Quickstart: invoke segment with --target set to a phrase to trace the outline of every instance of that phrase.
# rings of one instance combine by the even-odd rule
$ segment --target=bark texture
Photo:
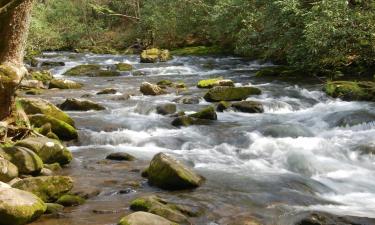
[[[17,2],[4,13],[0,14],[0,121],[8,117],[11,113],[14,105],[15,93],[17,88],[23,77],[28,72],[24,66],[23,59],[31,16],[32,5],[34,0],[0,0],[0,9],[12,2]]]

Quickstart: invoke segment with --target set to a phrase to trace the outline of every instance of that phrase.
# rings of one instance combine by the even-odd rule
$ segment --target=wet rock
[[[45,168],[42,168],[41,172],[40,172],[39,176],[52,176],[53,175],[53,171],[49,169]]]
[[[157,106],[156,111],[158,114],[165,115],[172,114],[176,112],[177,110],[177,108],[175,104],[167,103],[168,104],[159,105]]]
[[[58,62],[50,61],[46,61],[41,63],[41,67],[56,67],[65,66],[65,62]]]
[[[166,94],[166,92],[158,86],[147,82],[143,82],[141,85],[140,90],[144,95],[152,95],[154,96],[159,95]]]
[[[57,135],[59,139],[67,141],[72,140],[74,140],[78,138],[78,134],[76,129],[72,126],[65,122],[57,119],[50,116],[44,115],[42,115],[38,114],[40,115],[35,115],[29,116],[30,123],[35,127],[40,127],[48,123],[52,124],[51,125],[52,132]]]
[[[230,101],[238,101],[243,100],[252,95],[260,95],[261,93],[260,89],[253,87],[224,87],[218,86],[220,87],[215,87],[211,89],[205,94],[204,99],[209,102]]]
[[[254,101],[242,101],[240,102],[236,102],[232,104],[232,108],[233,108],[241,112],[252,113],[263,113],[264,111],[262,103]]]
[[[177,98],[172,101],[180,104],[199,104],[200,100],[200,97],[196,96],[182,96],[184,97]]]
[[[312,132],[308,129],[300,125],[296,124],[278,124],[274,125],[270,125],[260,129],[260,132],[265,136],[269,136],[277,138],[292,137],[292,138],[303,137],[312,137],[314,136]]]
[[[15,188],[33,193],[43,200],[45,202],[54,202],[73,188],[73,181],[70,177],[62,176],[41,176],[39,177],[29,177],[15,183],[12,187]]]
[[[162,80],[158,82],[157,81],[157,85],[158,85],[161,86],[159,85],[166,86],[173,86],[173,82],[170,80]]]
[[[47,209],[45,212],[47,214],[58,214],[63,212],[64,208],[64,206],[59,204],[53,203],[46,203]]]
[[[0,187],[0,225],[22,225],[30,222],[36,219],[40,216],[45,212],[47,207],[43,201],[35,195],[31,193],[13,188],[7,187]]]
[[[81,205],[85,203],[85,199],[82,198],[82,197],[74,195],[64,195],[62,196],[55,202],[63,206],[68,207]]]
[[[51,164],[44,164],[44,168],[50,169],[52,171],[58,171],[62,169],[61,165],[58,163],[53,163]]]
[[[322,119],[328,123],[329,123],[330,127],[340,127],[355,126],[357,125],[371,123],[375,121],[375,115],[372,111],[362,110],[349,110],[347,111],[342,111],[331,114]]]
[[[12,180],[17,177],[18,177],[18,169],[14,164],[7,160],[0,157],[0,182],[8,182]]]
[[[231,107],[233,105],[229,102],[224,101],[220,101],[217,106],[216,109],[216,111],[221,112],[223,112]]]
[[[91,98],[94,96],[92,94],[86,93],[88,94],[84,94],[80,97],[83,98]]]
[[[165,62],[171,59],[171,56],[169,51],[167,50],[162,50],[154,48],[151,49],[143,50],[140,56],[140,62],[143,63],[155,63],[160,61],[161,62]]]
[[[217,120],[217,115],[214,108],[211,106],[209,106],[198,112],[190,115],[188,116],[191,117],[199,119],[213,120]]]
[[[123,152],[114,152],[116,153],[112,153],[107,156],[106,159],[112,160],[123,161],[134,161],[135,159],[135,157],[127,153]]]
[[[102,70],[100,66],[98,65],[79,65],[65,72],[64,75],[71,76],[80,76],[99,77],[103,77],[120,76],[120,73],[116,71]]]
[[[188,116],[181,116],[177,117],[177,118],[173,120],[171,124],[176,127],[187,126],[193,125],[195,123],[195,119],[192,118]]]
[[[3,154],[0,153],[0,155],[5,155],[5,158],[14,164],[18,168],[18,172],[21,174],[26,174],[26,175],[30,174],[35,175],[39,174],[43,167],[43,162],[41,158],[35,153],[31,150],[30,149],[18,146],[13,146],[15,147],[6,147],[0,150]]]
[[[43,84],[47,84],[49,82],[53,79],[53,76],[51,72],[46,70],[42,70],[44,71],[35,71],[30,73],[26,78],[28,79],[41,81]]]
[[[95,187],[91,186],[81,186],[79,187],[74,187],[74,188],[71,192],[72,194],[80,197],[86,199],[92,198],[98,196],[101,192],[101,190]]]
[[[45,88],[44,84],[40,81],[36,80],[22,80],[21,85],[20,83],[22,89],[23,88],[28,88],[39,89],[43,89]]]
[[[29,90],[25,91],[25,94],[28,95],[41,95],[44,91],[45,90],[37,89],[27,89]]]
[[[97,93],[97,95],[103,95],[116,94],[117,92],[117,90],[111,88],[107,88],[105,89],[104,89]]]
[[[60,106],[60,107],[62,110],[71,111],[87,111],[94,110],[96,111],[105,110],[105,107],[104,107],[99,104],[92,101],[87,100],[83,100],[75,99],[71,98],[73,99],[66,99]]]
[[[114,66],[116,66],[116,70],[123,72],[130,71],[134,68],[133,67],[131,64],[125,63],[119,63]]]
[[[83,85],[79,83],[70,80],[62,79],[54,79],[50,81],[49,85],[49,89],[57,88],[60,89],[79,89],[83,87]]]
[[[158,153],[160,154],[155,155],[151,162],[149,167],[147,171],[149,183],[164,189],[171,190],[175,190],[195,188],[199,186],[204,182],[204,178],[197,174],[190,168],[186,166],[180,162],[169,156],[163,153]]]
[[[324,87],[323,90],[329,95],[335,98],[340,98],[344,100],[351,101],[375,101],[375,82],[365,81],[358,82],[346,81],[335,81],[331,82],[327,82]]]
[[[213,78],[215,79],[211,79],[203,80],[199,81],[197,85],[198,88],[210,88],[218,86],[227,86],[234,87],[234,82],[231,80],[219,78]]]
[[[16,143],[16,146],[19,146],[27,148],[31,150],[37,154],[43,161],[45,163],[50,164],[54,163],[58,163],[61,165],[69,164],[73,157],[71,153],[66,147],[62,145],[59,141],[43,137],[31,137],[20,141]]]
[[[372,155],[375,155],[375,145],[363,145],[359,146],[356,150],[360,152],[360,154],[370,155],[374,156]]]
[[[20,104],[27,115],[43,114],[47,116],[52,117],[58,120],[60,120],[72,126],[74,126],[74,122],[72,118],[70,117],[64,112],[54,105],[42,99],[36,98],[21,98],[17,100],[17,103]],[[40,125],[41,126],[44,124]]]
[[[152,196],[146,196],[138,198],[132,201],[130,205],[130,209],[134,211],[139,211],[148,212],[165,218],[171,221],[178,223],[188,223],[188,218],[183,213],[179,211],[177,206],[173,204],[168,203],[166,200],[162,199],[155,195],[150,195]]]
[[[121,219],[118,225],[179,225],[166,219],[157,215],[145,212],[135,212]]]
[[[297,221],[292,224],[299,225],[355,225],[364,224],[362,225],[369,224],[375,224],[375,219],[350,216],[338,216],[331,214],[323,212],[309,212],[305,213],[302,213],[295,217],[300,217]]]

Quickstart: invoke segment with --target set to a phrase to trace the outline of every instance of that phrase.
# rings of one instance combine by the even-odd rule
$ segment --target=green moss
[[[101,70],[97,73],[97,75],[95,76],[102,77],[116,77],[122,75],[117,71]]]
[[[190,56],[195,56],[214,55],[220,55],[224,54],[224,51],[220,47],[214,46],[209,47],[205,46],[197,46],[195,47],[187,47],[173,50],[172,53],[174,55],[187,56],[192,55]]]
[[[325,85],[323,89],[327,94],[335,98],[343,98],[341,99],[346,100],[353,101],[351,100],[364,101],[375,101],[375,82],[364,82],[342,81],[330,81],[325,84]]]
[[[100,66],[99,65],[95,65],[89,64],[91,65],[80,65],[73,68],[65,72],[64,75],[73,76],[86,76],[91,74],[95,74],[100,70]]]
[[[141,58],[141,63],[155,63],[159,61],[161,62],[165,62],[172,58],[170,52],[167,50],[162,50],[155,48],[151,48],[153,49],[149,49],[142,51],[140,58]]]
[[[52,76],[51,72],[47,71],[35,71],[37,72],[33,72],[29,75],[31,79],[36,80],[42,81],[45,84],[52,80],[53,78],[53,74]]]
[[[85,203],[85,199],[82,198],[82,197],[74,195],[71,195],[67,194],[60,197],[56,202],[57,203],[66,207],[72,206],[76,206],[81,205]]]
[[[188,116],[179,116],[179,117],[175,119],[172,121],[172,125],[178,127],[184,126],[188,126],[193,125],[195,120],[192,118]]]
[[[55,134],[62,140],[73,140],[78,138],[78,133],[76,129],[67,123],[65,123],[65,122],[46,115],[42,115],[38,114],[38,115],[29,116],[30,122],[34,127],[40,127],[48,123],[52,124],[51,125],[51,128],[54,134]]]
[[[54,163],[50,164],[44,164],[44,168],[45,168],[49,169],[53,171],[58,171],[62,169],[61,165],[58,163]]]
[[[224,112],[222,111],[226,110],[231,107],[231,103],[229,102],[224,101],[220,101],[218,105],[217,106],[216,110],[219,112]]]
[[[259,95],[261,94],[261,90],[257,88],[253,87],[214,87],[207,92],[204,97],[205,100],[210,102],[229,101],[238,101],[243,100],[252,95]]]
[[[217,119],[217,115],[214,108],[211,106],[209,106],[198,112],[188,116],[199,119],[218,120]]]
[[[53,203],[46,203],[47,207],[47,209],[45,213],[48,214],[56,214],[63,211],[64,207],[64,206],[59,204]]]
[[[172,86],[173,84],[174,83],[170,80],[162,80],[158,82],[157,81],[157,85],[159,85]]]
[[[200,80],[197,85],[198,88],[212,88],[215,84],[216,83],[221,80],[222,80],[222,77],[217,78],[203,80]]]
[[[117,64],[116,65],[116,69],[119,71],[129,71],[133,70],[133,66],[131,64],[125,63],[119,63]]]
[[[50,81],[49,85],[49,89],[55,88],[62,89],[78,89],[82,88],[83,85],[79,83],[73,81],[61,79],[54,79]]]
[[[18,75],[17,75],[16,71],[14,71],[11,67],[3,65],[0,65],[0,79],[1,83],[5,84],[8,83],[12,83],[16,80],[18,79]]]
[[[145,199],[141,198],[140,198],[133,200],[130,205],[130,209],[134,211],[144,211],[148,212],[151,209],[152,205],[150,202]]]

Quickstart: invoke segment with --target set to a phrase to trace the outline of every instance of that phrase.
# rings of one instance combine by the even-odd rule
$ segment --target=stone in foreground
[[[215,87],[211,89],[205,94],[204,99],[209,102],[231,101],[239,101],[244,100],[250,96],[253,95],[259,95],[261,94],[261,90],[257,88],[253,87],[226,87],[218,86],[220,87]]]
[[[18,169],[14,164],[7,160],[0,157],[0,182],[8,182],[17,177],[18,177]]]
[[[135,212],[121,219],[121,221],[117,224],[120,225],[179,225],[166,219],[157,215],[145,212]]]
[[[51,129],[53,133],[57,135],[60,139],[65,141],[74,140],[78,138],[78,133],[76,129],[72,126],[65,122],[57,119],[50,116],[39,114],[35,115],[29,116],[30,123],[35,127],[41,127],[48,123],[51,125]]]
[[[35,153],[31,150],[30,149],[18,146],[14,146],[12,147],[8,147],[1,149],[0,150],[0,154],[3,155],[1,152],[5,153],[5,158],[11,162],[17,167],[20,174],[31,175],[35,175],[39,174],[43,167],[43,162],[41,158]]]
[[[199,186],[203,183],[204,179],[203,177],[197,174],[190,168],[186,166],[180,162],[169,156],[163,153],[158,153],[160,154],[155,155],[151,162],[149,167],[147,171],[149,183],[158,187],[169,190],[175,190],[188,189],[195,188]]]

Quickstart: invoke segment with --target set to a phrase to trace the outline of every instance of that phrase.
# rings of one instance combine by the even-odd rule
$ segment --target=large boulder
[[[43,168],[43,162],[41,158],[35,153],[31,150],[30,149],[18,146],[15,146],[11,147],[7,147],[0,149],[0,155],[1,155],[5,156],[5,160],[6,159],[13,163],[17,167],[20,174],[24,174],[29,175],[27,174],[36,175],[40,173],[40,172]]]
[[[103,70],[99,65],[79,65],[65,72],[64,75],[71,76],[80,76],[99,77],[105,77],[116,76],[120,76],[120,73],[116,71]]]
[[[261,94],[261,90],[257,88],[253,87],[225,87],[219,86],[211,89],[205,94],[204,99],[209,102],[231,101],[238,101],[243,100],[252,95],[259,95]]]
[[[31,177],[23,179],[13,184],[12,187],[15,188],[33,193],[43,200],[45,202],[54,202],[62,196],[70,191],[73,187],[73,181],[70,177],[62,176],[41,176],[37,177]]]
[[[57,88],[60,89],[79,89],[83,87],[83,85],[74,81],[63,79],[54,79],[50,81],[49,85],[49,89]]]
[[[43,214],[46,210],[46,206],[44,202],[39,198],[35,195],[31,193],[17,189],[8,187],[0,187],[0,225],[22,225],[31,222],[36,219]]]
[[[327,82],[324,87],[323,90],[329,95],[335,98],[340,98],[344,100],[353,101],[375,101],[375,82],[365,81],[358,82],[348,81],[335,81],[331,82]]]
[[[58,136],[61,140],[69,141],[70,140],[74,140],[78,138],[78,133],[76,129],[74,127],[67,123],[63,121],[57,119],[50,116],[39,114],[35,115],[29,116],[30,123],[35,127],[41,127],[48,123],[51,124],[51,128],[52,132]]]
[[[0,182],[8,182],[15,178],[19,175],[17,166],[16,166],[12,163],[6,159],[0,157]]]
[[[167,104],[158,105],[156,109],[157,113],[163,115],[174,114],[177,110],[177,108],[175,104],[169,103],[165,103]]]
[[[161,62],[165,62],[172,58],[171,57],[170,52],[167,50],[161,50],[156,48],[152,48],[152,49],[143,50],[140,57],[140,62],[143,63],[155,63],[160,61]]]
[[[20,104],[27,115],[44,114],[44,115],[52,117],[58,120],[60,120],[72,126],[74,126],[74,121],[67,114],[51,103],[42,99],[36,98],[21,98],[17,100],[17,103]]]
[[[213,120],[217,120],[217,115],[214,108],[211,106],[209,106],[196,113],[189,115],[191,117],[199,119]]]
[[[219,78],[214,78],[212,79],[202,80],[198,82],[197,87],[200,88],[211,88],[217,86],[227,86],[234,87],[234,82],[231,80]]]
[[[242,101],[240,102],[236,102],[231,105],[233,108],[241,112],[252,113],[263,113],[264,111],[264,109],[262,103],[255,101]]]
[[[165,94],[167,93],[161,88],[157,85],[146,82],[144,82],[141,84],[140,91],[145,95],[153,95],[153,96]]]
[[[99,104],[92,101],[86,100],[82,100],[71,98],[70,99],[66,99],[59,107],[60,107],[60,109],[68,111],[82,111],[97,110],[95,111],[105,110],[105,107],[104,107]]]
[[[166,219],[157,215],[145,212],[135,212],[121,219],[118,225],[179,225]]]
[[[60,165],[64,165],[69,163],[73,158],[72,154],[71,153],[66,147],[62,145],[59,141],[43,137],[30,137],[16,143],[16,146],[20,146],[25,147],[35,152],[43,161],[43,162],[48,164],[59,163]]]
[[[190,168],[186,166],[180,162],[169,156],[163,153],[160,153],[154,156],[147,170],[148,178],[149,183],[164,189],[171,190],[175,190],[195,188],[199,186],[203,183],[204,179],[202,176],[198,175]]]

